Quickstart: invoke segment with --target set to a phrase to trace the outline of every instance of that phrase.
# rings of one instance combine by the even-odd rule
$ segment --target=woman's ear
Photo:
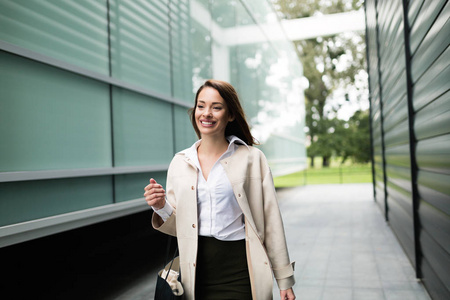
[[[235,117],[230,115],[229,118],[229,122],[233,122],[235,119]]]

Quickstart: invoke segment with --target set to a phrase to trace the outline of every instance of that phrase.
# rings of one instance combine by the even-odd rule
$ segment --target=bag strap
[[[174,237],[170,236],[168,236],[168,240],[166,254],[166,258],[163,269],[167,265],[169,257],[170,248],[172,239],[174,239]],[[178,246],[177,246],[174,253],[173,257],[171,260],[171,262],[166,274],[165,280],[167,280],[168,276],[173,264],[174,259],[175,259],[178,254]]]

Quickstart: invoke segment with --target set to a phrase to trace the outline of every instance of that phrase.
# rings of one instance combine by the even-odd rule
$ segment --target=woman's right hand
[[[164,207],[165,203],[165,191],[161,185],[156,182],[152,177],[150,180],[150,184],[145,187],[144,189],[145,191],[144,196],[146,201],[148,205],[153,207],[156,209],[160,209]]]

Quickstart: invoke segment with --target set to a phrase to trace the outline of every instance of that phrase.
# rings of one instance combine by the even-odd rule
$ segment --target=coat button
[[[266,265],[268,265],[268,262],[266,261],[263,263]]]
[[[194,186],[191,186],[191,189],[194,190],[195,189]]]
[[[195,265],[197,264],[193,263],[193,267],[197,266]]]
[[[196,225],[194,224],[192,224],[192,228],[196,228]]]
[[[238,194],[238,197],[241,197],[241,194]]]

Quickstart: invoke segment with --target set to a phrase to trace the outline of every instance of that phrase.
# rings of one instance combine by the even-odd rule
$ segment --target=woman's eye
[[[197,105],[197,108],[201,108],[200,109],[204,107],[201,105]]]
[[[221,107],[213,107],[213,109],[217,110],[221,110],[223,108]]]

